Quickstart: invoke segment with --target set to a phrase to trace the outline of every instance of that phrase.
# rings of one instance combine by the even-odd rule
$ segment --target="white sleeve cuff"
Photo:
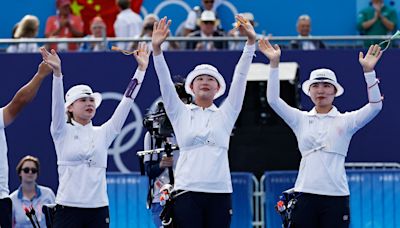
[[[255,52],[256,48],[256,43],[255,43],[251,45],[248,45],[247,42],[244,48],[243,52]]]
[[[57,76],[53,74],[53,80],[62,80],[63,76],[64,75],[58,76]]]
[[[376,73],[375,71],[371,71],[371,72],[364,73],[365,79],[368,86],[370,86],[374,84],[375,82],[376,84]]]
[[[134,76],[132,77],[137,79],[139,84],[143,82],[144,76],[146,72],[147,71],[143,71],[139,70],[139,67],[136,71]]]

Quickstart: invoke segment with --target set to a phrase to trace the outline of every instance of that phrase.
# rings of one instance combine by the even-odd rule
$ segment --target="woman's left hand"
[[[239,25],[238,29],[239,29],[241,33],[246,35],[248,39],[248,44],[251,45],[255,43],[256,41],[256,34],[254,29],[250,22],[245,18],[242,15],[238,14],[237,16],[236,14],[236,19],[240,25]]]
[[[280,48],[276,43],[273,47],[267,38],[261,38],[258,42],[259,50],[270,60],[270,64],[271,68],[277,68],[279,64],[280,60],[281,52]]]
[[[359,53],[359,61],[363,68],[364,73],[373,71],[376,64],[379,60],[382,55],[381,47],[379,45],[375,44],[370,46],[366,55],[364,56],[362,52]]]
[[[141,42],[138,44],[138,48],[135,53],[134,56],[138,64],[139,68],[139,70],[144,71],[147,69],[149,62],[149,57],[151,52],[145,42]]]
[[[41,47],[40,50],[43,60],[43,61],[51,67],[53,71],[53,74],[58,77],[62,75],[61,70],[61,60],[58,55],[56,51],[53,49],[52,48],[50,52],[43,47]]]

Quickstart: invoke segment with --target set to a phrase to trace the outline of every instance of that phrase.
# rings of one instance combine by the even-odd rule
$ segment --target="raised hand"
[[[379,45],[375,44],[370,46],[364,58],[364,55],[361,51],[359,54],[359,61],[362,67],[364,72],[369,72],[373,71],[376,64],[379,60],[382,55],[381,47]]]
[[[60,76],[62,75],[61,70],[61,61],[58,55],[54,49],[51,50],[51,53],[47,51],[44,47],[41,47],[40,50],[42,57],[44,62],[51,67],[55,76]]]
[[[161,44],[165,41],[168,36],[170,32],[169,27],[171,23],[171,19],[167,21],[167,17],[163,17],[159,22],[155,22],[153,26],[152,40],[153,52],[157,55],[161,53]]]
[[[250,22],[245,18],[241,15],[239,14],[235,16],[236,20],[237,20],[238,28],[241,34],[245,34],[247,36],[248,40],[248,44],[250,44],[251,45],[255,43],[256,39],[256,34],[254,29]]]
[[[276,44],[273,47],[271,44],[268,39],[263,38],[261,39],[260,39],[258,43],[259,49],[270,61],[270,65],[273,69],[274,68],[278,67],[280,59],[281,53],[280,47]]]
[[[137,62],[141,71],[145,71],[147,69],[149,62],[150,51],[146,43],[147,42],[141,42],[138,44],[138,48],[136,54],[133,55]]]
[[[52,68],[46,63],[43,61],[39,64],[37,74],[41,77],[43,78],[47,76],[52,72]]]

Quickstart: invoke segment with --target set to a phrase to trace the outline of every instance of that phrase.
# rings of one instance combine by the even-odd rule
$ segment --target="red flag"
[[[137,13],[140,14],[140,10],[143,2],[143,0],[132,0],[131,5],[132,10]]]
[[[90,34],[90,22],[95,16],[99,16],[103,19],[106,24],[107,28],[107,36],[111,37],[115,37],[113,25],[117,15],[119,13],[119,9],[117,5],[115,0],[73,0],[71,6],[72,13],[81,17],[84,23],[84,30],[85,34]],[[136,13],[140,13],[140,9],[143,2],[143,0],[132,0],[131,6],[132,10],[136,12]]]

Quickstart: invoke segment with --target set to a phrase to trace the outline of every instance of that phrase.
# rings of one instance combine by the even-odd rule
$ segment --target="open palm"
[[[255,43],[256,37],[256,33],[253,27],[250,22],[241,15],[240,14],[235,16],[240,25],[238,28],[242,34],[244,34],[249,38],[247,39],[254,41]]]
[[[171,23],[171,19],[167,21],[167,17],[163,17],[159,22],[155,22],[153,27],[152,40],[152,45],[155,46],[159,47],[166,39],[168,36],[170,32],[169,27]]]
[[[371,45],[368,50],[365,56],[365,58],[362,52],[359,53],[359,61],[363,68],[364,72],[369,72],[373,71],[375,66],[379,60],[382,55],[381,47],[380,46],[376,44],[377,45]]]
[[[263,38],[261,39],[260,39],[258,43],[259,49],[270,61],[271,65],[274,64],[278,64],[281,55],[281,51],[280,48],[276,43],[273,47],[271,44],[268,39]]]
[[[137,54],[133,55],[135,58],[138,64],[141,69],[142,70],[143,70],[147,69],[149,62],[150,51],[146,43],[144,42],[140,42],[138,46]]]

